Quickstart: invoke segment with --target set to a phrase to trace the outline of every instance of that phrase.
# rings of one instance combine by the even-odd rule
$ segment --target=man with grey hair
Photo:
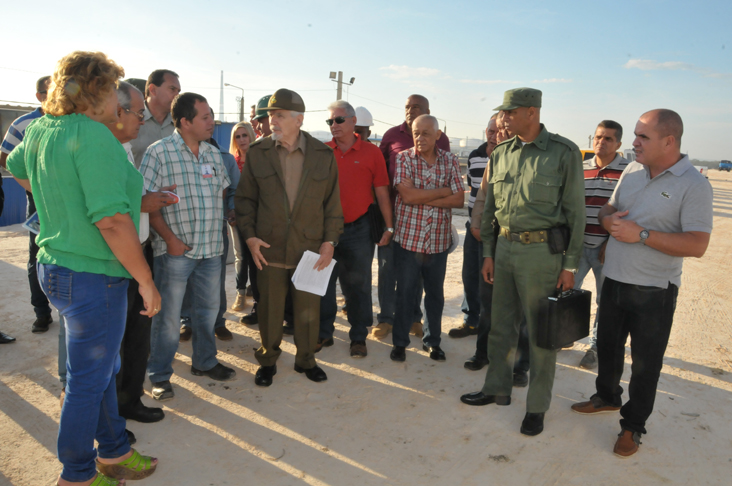
[[[458,157],[437,147],[437,142],[442,134],[436,118],[429,115],[422,115],[413,120],[412,131],[415,146],[400,153],[396,160],[397,171],[394,177],[394,185],[398,192],[395,206],[396,230],[393,242],[397,281],[396,310],[393,331],[393,349],[390,356],[393,361],[406,361],[405,349],[410,343],[409,333],[413,318],[414,304],[420,293],[419,280],[423,281],[425,296],[425,321],[423,341],[423,348],[432,360],[445,361],[445,354],[440,347],[441,320],[444,303],[444,283],[448,251],[453,242],[451,230],[452,208],[461,208],[464,204],[464,190]]]
[[[372,324],[371,266],[375,243],[380,246],[388,245],[393,235],[392,209],[390,200],[388,176],[383,156],[376,146],[361,139],[354,131],[358,120],[354,109],[347,101],[339,100],[328,106],[329,118],[325,120],[333,136],[333,140],[325,144],[333,149],[338,168],[338,177],[344,221],[344,231],[335,250],[334,257],[337,262],[326,293],[321,302],[320,333],[316,353],[323,346],[330,346],[333,342],[334,323],[337,310],[336,299],[336,278],[338,278],[346,301],[348,321],[350,325],[350,356],[355,357],[367,356],[366,341],[368,329]],[[377,242],[372,239],[368,214],[369,208],[374,201],[374,194],[387,227]]]
[[[251,145],[235,196],[236,220],[258,269],[258,285],[261,297],[258,305],[261,345],[254,354],[261,366],[255,374],[255,385],[270,386],[277,371],[276,362],[281,352],[286,294],[291,293],[294,312],[295,370],[315,382],[327,381],[327,375],[316,363],[314,354],[319,332],[320,296],[296,289],[291,280],[295,270],[306,250],[320,255],[314,268],[321,272],[330,264],[340,235],[344,230],[338,183],[338,167],[331,149],[301,129],[305,108],[302,98],[291,90],[279,89],[269,99],[266,105],[273,136],[259,139]]]

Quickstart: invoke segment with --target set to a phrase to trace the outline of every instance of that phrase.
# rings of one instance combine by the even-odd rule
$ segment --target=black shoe
[[[308,379],[314,382],[322,382],[327,380],[327,376],[325,372],[317,365],[309,369],[305,369],[296,364],[295,363],[294,370],[299,373],[305,373]]]
[[[16,341],[16,338],[10,336],[2,332],[0,332],[0,344],[10,343]]]
[[[520,432],[525,435],[531,436],[535,436],[539,434],[543,431],[544,427],[543,423],[544,421],[544,413],[527,413],[521,425]]]
[[[334,345],[334,341],[333,338],[323,339],[324,338],[319,338],[317,342],[316,346],[314,350],[314,353],[318,353],[324,347],[330,347]]]
[[[257,325],[258,323],[258,316],[257,312],[256,307],[254,307],[251,313],[245,315],[240,319],[240,323],[247,325]]]
[[[394,346],[394,347],[390,354],[390,359],[393,361],[400,362],[404,362],[406,359],[405,347],[401,346]]]
[[[121,407],[118,414],[128,420],[132,420],[143,423],[152,423],[160,421],[166,416],[161,408],[148,407],[138,401],[135,405],[128,407]]]
[[[153,382],[151,391],[152,397],[156,400],[161,401],[165,401],[174,398],[174,393],[172,385],[169,380],[158,382]]]
[[[209,370],[204,371],[196,369],[195,367],[191,366],[191,373],[196,376],[207,376],[212,379],[219,381],[228,381],[234,379],[236,372],[234,369],[225,366],[218,362],[214,367]]]
[[[510,405],[511,401],[511,396],[504,396],[486,395],[481,391],[462,395],[460,399],[463,403],[473,406],[482,406],[494,403],[498,405],[505,406]]]
[[[228,341],[233,340],[233,334],[223,325],[224,326],[216,327],[214,330],[215,336],[219,339],[223,341]]]
[[[446,361],[446,356],[443,350],[438,346],[430,347],[423,344],[423,350],[429,352],[430,359],[438,361]]]
[[[32,333],[46,333],[49,329],[49,325],[54,321],[51,315],[46,316],[38,317],[34,322],[32,326]]]
[[[277,372],[276,364],[271,366],[260,366],[255,375],[255,384],[258,386],[267,387],[271,385],[273,381],[273,377]]]
[[[487,357],[483,357],[476,354],[467,360],[466,360],[464,364],[464,368],[474,371],[480,370],[488,364],[488,360]]]
[[[287,322],[286,323],[283,327],[283,334],[286,335],[294,335],[294,324]]]
[[[125,430],[125,431],[127,435],[128,441],[130,445],[134,445],[137,441],[135,436],[130,430],[126,429]]]
[[[513,372],[513,387],[527,387],[529,380],[527,372],[522,371],[520,372]]]
[[[181,342],[186,342],[190,340],[192,336],[192,327],[187,325],[182,325],[180,329],[180,333],[179,340]]]

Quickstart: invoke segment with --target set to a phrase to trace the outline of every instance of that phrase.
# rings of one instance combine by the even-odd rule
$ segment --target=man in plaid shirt
[[[406,361],[405,347],[410,344],[409,331],[411,326],[413,308],[404,304],[415,301],[420,275],[424,283],[426,313],[424,326],[423,349],[429,352],[432,360],[445,361],[445,355],[440,346],[441,320],[444,303],[443,285],[445,276],[448,250],[452,242],[451,225],[451,209],[464,207],[464,189],[457,156],[436,147],[436,143],[442,134],[436,117],[422,114],[413,121],[412,130],[415,146],[397,155],[394,185],[398,192],[395,207],[395,223],[394,251],[397,279],[397,302],[393,332],[393,349],[390,356],[393,361]]]
[[[176,184],[179,203],[150,213],[150,225],[158,236],[153,240],[154,260],[154,279],[162,298],[162,308],[152,321],[150,358],[147,366],[154,399],[161,400],[173,398],[174,393],[169,380],[173,372],[172,362],[178,347],[181,309],[187,286],[192,285],[192,306],[191,325],[193,332],[191,374],[198,376],[205,375],[213,379],[222,381],[233,379],[235,371],[219,363],[216,358],[217,351],[214,336],[214,326],[220,302],[220,286],[221,256],[224,250],[222,233],[223,195],[230,182],[220,151],[205,142],[213,135],[214,121],[211,110],[205,98],[194,93],[182,93],[172,103],[172,117],[176,127],[173,134],[151,145],[143,157],[141,168],[146,190],[153,191]]]

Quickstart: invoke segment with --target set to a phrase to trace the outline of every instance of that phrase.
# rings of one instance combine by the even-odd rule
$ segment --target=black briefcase
[[[553,296],[540,300],[539,311],[539,320],[537,332],[537,345],[542,348],[550,350],[557,350],[589,335],[591,304],[592,292],[584,290],[573,289],[565,292],[558,292]]]

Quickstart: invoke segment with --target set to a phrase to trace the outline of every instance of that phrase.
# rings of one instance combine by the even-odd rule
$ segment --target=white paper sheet
[[[320,257],[320,255],[311,251],[305,251],[292,277],[292,281],[296,289],[318,295],[322,297],[326,293],[329,281],[336,262],[333,258],[329,265],[321,271],[315,270],[313,268]]]

